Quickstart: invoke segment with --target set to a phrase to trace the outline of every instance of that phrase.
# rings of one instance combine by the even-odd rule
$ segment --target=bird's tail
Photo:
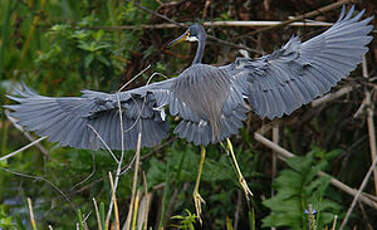
[[[227,115],[223,114],[220,118],[217,126],[218,130],[214,130],[211,124],[207,121],[194,122],[187,120],[182,120],[175,129],[174,133],[178,134],[179,137],[187,139],[187,141],[192,142],[196,145],[201,145],[205,146],[211,143],[216,143],[225,139],[229,137],[234,134],[237,134],[239,129],[243,126],[242,122],[247,118],[246,114],[248,110],[242,103],[239,106],[235,108],[233,112]],[[219,133],[217,137],[213,134],[216,132]]]

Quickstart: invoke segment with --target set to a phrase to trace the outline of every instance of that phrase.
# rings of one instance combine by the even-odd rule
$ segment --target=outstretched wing
[[[42,136],[49,136],[49,140],[53,142],[57,142],[61,145],[66,146],[66,145],[78,148],[91,149],[105,148],[104,144],[93,130],[94,129],[108,146],[112,149],[122,149],[120,119],[118,101],[119,100],[121,106],[125,149],[136,149],[138,132],[142,131],[142,138],[141,145],[150,147],[159,143],[162,139],[167,137],[169,128],[167,121],[164,118],[163,113],[159,108],[159,103],[163,103],[165,99],[157,97],[170,92],[166,89],[170,88],[171,81],[167,80],[158,83],[132,90],[116,94],[110,94],[93,91],[83,90],[83,97],[69,97],[57,98],[40,96],[25,86],[21,89],[14,88],[14,96],[7,96],[11,99],[19,103],[17,104],[3,106],[14,111],[10,115],[17,119],[19,124],[23,126],[28,130],[33,131]]]
[[[240,83],[238,87],[247,97],[255,112],[261,117],[267,117],[271,119],[289,114],[304,104],[307,104],[315,98],[329,91],[339,81],[347,76],[362,61],[362,57],[369,49],[365,46],[371,42],[372,37],[368,35],[372,29],[372,25],[367,25],[372,19],[372,17],[361,20],[364,10],[353,17],[354,9],[354,5],[346,15],[344,7],[339,18],[335,24],[323,33],[303,43],[296,37],[292,37],[282,48],[270,54],[254,60],[247,58],[238,58],[234,63],[221,67],[228,71],[229,75]]]

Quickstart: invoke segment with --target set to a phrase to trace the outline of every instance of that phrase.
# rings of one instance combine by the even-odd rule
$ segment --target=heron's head
[[[191,25],[182,35],[170,42],[169,41],[168,47],[170,47],[174,45],[185,41],[192,42],[196,42],[201,41],[206,39],[206,33],[203,26],[199,24],[195,23],[196,24]]]

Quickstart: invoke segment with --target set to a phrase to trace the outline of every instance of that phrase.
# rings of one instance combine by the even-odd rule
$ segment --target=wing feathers
[[[33,131],[42,136],[49,136],[49,140],[53,142],[57,142],[61,145],[66,146],[66,145],[78,148],[92,149],[105,148],[99,139],[87,125],[91,124],[111,149],[121,149],[120,121],[117,104],[117,98],[115,94],[98,93],[94,91],[84,91],[84,97],[51,98],[40,96],[25,86],[21,89],[14,89],[16,96],[7,96],[20,104],[3,106],[14,111],[10,114],[17,119],[19,124],[25,126],[26,129]],[[125,112],[123,112],[124,130],[131,129],[125,132],[124,139],[126,149],[135,148],[137,140],[138,127],[142,127],[142,146],[152,146],[158,143],[167,136],[168,126],[166,122],[161,120],[160,111],[153,111],[153,106],[156,106],[156,99],[147,93],[143,94],[145,98],[140,98],[143,92],[139,88],[139,94],[133,96],[121,94],[118,97],[125,99],[121,104]],[[160,103],[167,99],[160,98]]]
[[[223,68],[228,70],[230,75],[248,79],[248,85],[246,94],[250,103],[257,114],[262,117],[267,117],[271,119],[290,113],[304,104],[308,103],[318,96],[322,95],[330,90],[340,80],[348,75],[361,61],[363,56],[368,50],[367,44],[371,42],[373,38],[368,35],[373,27],[369,24],[373,18],[371,17],[361,20],[365,10],[352,17],[355,11],[354,6],[346,13],[344,7],[339,18],[335,24],[323,33],[305,42],[301,43],[297,37],[293,37],[280,49],[271,54],[254,60],[248,59],[239,59],[234,63]]]

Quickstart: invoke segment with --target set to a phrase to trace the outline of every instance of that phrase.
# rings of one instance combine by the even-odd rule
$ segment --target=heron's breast
[[[229,92],[230,82],[226,72],[216,67],[203,64],[195,64],[186,69],[178,78],[176,82],[175,89],[176,96],[183,102],[187,104],[193,112],[197,113],[200,116],[208,120],[215,119],[221,115],[221,111]]]

